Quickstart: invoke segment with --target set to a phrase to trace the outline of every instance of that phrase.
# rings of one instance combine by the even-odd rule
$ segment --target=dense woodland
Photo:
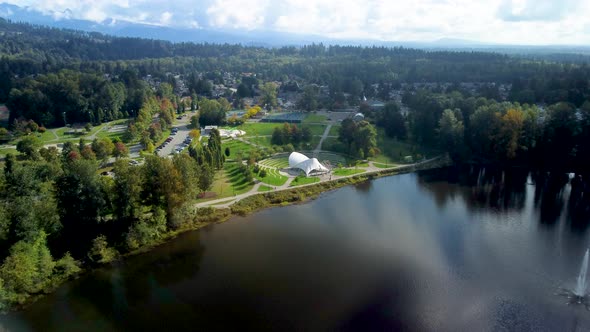
[[[91,145],[66,144],[61,154],[55,149],[42,149],[40,157],[19,161],[10,154],[6,159],[0,177],[0,246],[4,261],[0,268],[0,310],[26,301],[29,296],[47,291],[70,276],[79,272],[81,267],[111,261],[121,253],[128,252],[156,241],[169,231],[191,226],[198,215],[192,205],[198,194],[211,186],[214,172],[221,168],[225,159],[222,153],[219,133],[214,131],[205,147],[192,147],[189,154],[180,154],[171,159],[148,156],[142,166],[131,166],[126,159],[118,159],[112,167],[116,177],[99,176],[99,161],[91,157],[93,150],[101,150]],[[84,151],[91,150],[90,155]]]
[[[398,48],[314,45],[302,47],[263,48],[228,45],[179,43],[131,38],[117,38],[99,34],[48,28],[0,20],[0,102],[11,108],[10,130],[25,137],[20,142],[21,159],[8,155],[0,173],[0,245],[3,262],[0,266],[0,309],[24,302],[32,295],[45,292],[86,266],[110,261],[120,253],[131,251],[160,239],[166,232],[190,226],[199,216],[190,203],[201,193],[210,189],[215,171],[221,169],[225,160],[219,135],[215,130],[205,145],[191,145],[189,152],[170,159],[148,156],[143,166],[132,166],[124,159],[126,152],[123,142],[106,140],[65,144],[61,153],[26,137],[28,132],[75,123],[98,124],[115,119],[130,118],[123,141],[140,142],[149,153],[171,125],[176,113],[198,109],[200,114],[190,121],[193,127],[226,123],[226,112],[241,105],[242,99],[259,94],[265,106],[276,107],[277,87],[271,81],[282,82],[281,91],[298,93],[300,110],[335,109],[345,104],[359,107],[369,121],[344,120],[338,133],[343,152],[361,159],[379,155],[374,124],[388,136],[412,144],[448,151],[456,161],[526,165],[541,168],[573,171],[590,170],[590,67],[578,57],[575,63],[556,56],[554,63],[532,58],[518,58],[494,53],[433,51]],[[309,129],[286,124],[272,133],[273,145],[295,145],[312,140]],[[224,83],[223,73],[232,73],[240,80],[235,95],[211,99],[212,84]],[[434,83],[434,87],[423,89],[408,85],[401,96],[406,111],[390,99],[390,92],[412,82]],[[99,176],[99,165],[113,155],[115,177]],[[388,102],[383,110],[373,110],[361,101],[363,96]],[[178,96],[175,75],[182,76],[190,92]],[[461,88],[463,82],[489,83],[475,93]],[[498,84],[512,85],[505,101],[501,99]],[[156,88],[144,79],[147,75],[160,82]],[[329,86],[328,94],[321,94],[318,86]],[[261,110],[249,110],[248,117]]]

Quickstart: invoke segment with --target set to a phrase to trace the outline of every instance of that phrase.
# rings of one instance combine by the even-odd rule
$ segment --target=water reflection
[[[555,227],[562,216],[567,222],[573,232],[585,232],[590,220],[590,188],[579,174],[571,179],[567,173],[555,172],[530,171],[526,169],[518,168],[505,169],[489,167],[483,168],[473,166],[471,167],[453,167],[442,170],[420,172],[418,182],[422,188],[431,193],[439,207],[443,207],[455,199],[459,198],[464,201],[467,209],[474,214],[480,211],[495,211],[499,213],[519,213],[526,209],[527,195],[531,194],[527,187],[532,188],[532,209],[538,211],[538,223],[546,227]]]
[[[517,211],[523,210],[526,196],[526,187],[528,174],[527,170],[515,169],[508,172],[502,169],[492,168],[480,168],[474,166],[470,167],[452,167],[441,170],[420,172],[419,177],[419,184],[433,194],[439,207],[444,206],[448,201],[459,197],[467,203],[467,207],[473,211],[491,209],[507,212],[512,210]]]
[[[297,330],[341,330],[489,331],[494,330],[535,331],[571,330],[590,327],[590,314],[578,307],[568,307],[554,293],[557,285],[571,289],[579,269],[580,259],[590,242],[586,234],[588,210],[587,186],[580,176],[570,182],[567,176],[516,169],[502,169],[469,167],[438,170],[383,178],[329,192],[306,204],[269,209],[183,236],[146,254],[94,272],[63,287],[17,316],[20,330],[183,330]]]

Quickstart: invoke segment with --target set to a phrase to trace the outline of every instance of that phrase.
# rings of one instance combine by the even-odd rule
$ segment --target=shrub
[[[80,262],[76,261],[70,254],[71,253],[67,252],[61,259],[56,262],[54,273],[59,281],[64,280],[68,278],[73,275],[78,274],[81,270],[80,266]]]
[[[100,235],[93,240],[92,247],[88,253],[88,257],[92,262],[99,263],[107,263],[113,261],[117,257],[118,253],[114,248],[110,248],[107,241],[106,236]]]
[[[131,226],[130,227],[126,237],[126,242],[127,246],[131,251],[145,245],[149,244],[158,239],[165,233],[167,228],[166,223],[166,214],[162,209],[157,208],[150,217],[143,218]]]
[[[265,169],[261,169],[263,170],[260,170],[259,175],[262,179],[263,178],[267,176],[267,173]]]

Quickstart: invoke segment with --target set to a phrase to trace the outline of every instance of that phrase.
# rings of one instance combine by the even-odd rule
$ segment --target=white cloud
[[[245,29],[250,30],[262,27],[265,22],[265,15],[269,1],[265,0],[216,0],[207,8],[206,12],[209,16],[209,22],[213,27],[222,28]]]
[[[590,44],[590,0],[419,0],[407,1],[379,0],[285,0],[281,1],[261,0],[73,0],[4,0],[21,6],[27,5],[60,18],[70,17],[101,21],[107,18],[152,24],[200,28],[234,29],[243,30],[268,29],[296,33],[321,35],[334,38],[427,41],[442,38],[458,38],[489,42],[531,44]]]
[[[173,17],[173,14],[167,11],[166,11],[161,14],[160,23],[160,24],[165,25],[169,25],[172,17]]]

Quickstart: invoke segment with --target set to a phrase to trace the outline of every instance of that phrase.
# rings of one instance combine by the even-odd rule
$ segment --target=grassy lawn
[[[265,185],[261,185],[260,187],[259,185],[258,192],[267,192],[273,190],[273,188]]]
[[[282,175],[274,168],[267,168],[263,166],[260,168],[264,168],[266,170],[267,174],[264,178],[260,177],[259,174],[255,174],[255,177],[262,182],[269,185],[276,186],[280,186],[284,184],[288,179],[288,177]]]
[[[18,155],[19,153],[16,149],[10,148],[4,148],[0,147],[0,155],[1,157],[5,157],[8,154]]]
[[[298,186],[302,185],[315,183],[320,182],[320,178],[318,177],[312,177],[298,176],[291,182],[290,187]]]
[[[397,166],[396,164],[386,164],[378,163],[374,162],[373,164],[375,167],[382,168],[389,168]]]
[[[271,135],[275,127],[283,126],[282,124],[272,123],[261,123],[263,122],[251,123],[247,122],[237,127],[233,127],[232,129],[237,129],[242,130],[246,132],[245,136],[252,136],[261,135],[259,136],[267,135]]]
[[[256,149],[253,145],[242,142],[243,141],[229,139],[229,140],[222,141],[222,151],[225,152],[226,147],[230,147],[230,156],[225,158],[234,160],[240,152],[242,154],[242,158],[246,158],[249,154],[250,151]]]
[[[338,136],[339,134],[339,130],[341,126],[339,125],[334,125],[330,128],[329,135],[330,136]]]
[[[334,175],[339,176],[348,176],[365,172],[365,170],[363,169],[357,169],[343,168],[339,168],[333,171],[333,173]]]
[[[302,126],[298,125],[298,127],[309,127],[311,131],[312,135],[323,135],[324,131],[325,131],[326,125],[320,124],[311,124],[309,125],[304,125]]]
[[[209,199],[201,199],[198,201],[203,201],[229,197],[247,192],[251,190],[254,184],[250,183],[247,183],[246,179],[240,172],[236,163],[225,163],[223,170],[217,172],[215,176],[215,180],[210,191],[216,192],[217,196]]]
[[[322,122],[326,121],[327,117],[323,115],[313,114],[314,113],[310,114],[303,120],[303,123],[313,123]]]
[[[237,129],[242,130],[246,132],[245,137],[260,136],[271,136],[273,131],[275,127],[281,127],[284,125],[280,123],[265,123],[261,122],[253,123],[248,122],[236,127],[223,127],[229,129]],[[307,125],[303,124],[296,124],[300,128],[305,127],[309,127],[313,135],[322,135],[326,126],[322,124],[311,124]]]
[[[257,137],[250,137],[244,138],[245,140],[254,144],[255,144],[269,148],[272,147],[271,141],[271,137],[269,136],[259,136]]]
[[[267,168],[272,168],[279,169],[286,168],[289,166],[288,159],[288,154],[280,154],[282,155],[273,156],[269,158],[263,160],[259,162],[260,165]]]

